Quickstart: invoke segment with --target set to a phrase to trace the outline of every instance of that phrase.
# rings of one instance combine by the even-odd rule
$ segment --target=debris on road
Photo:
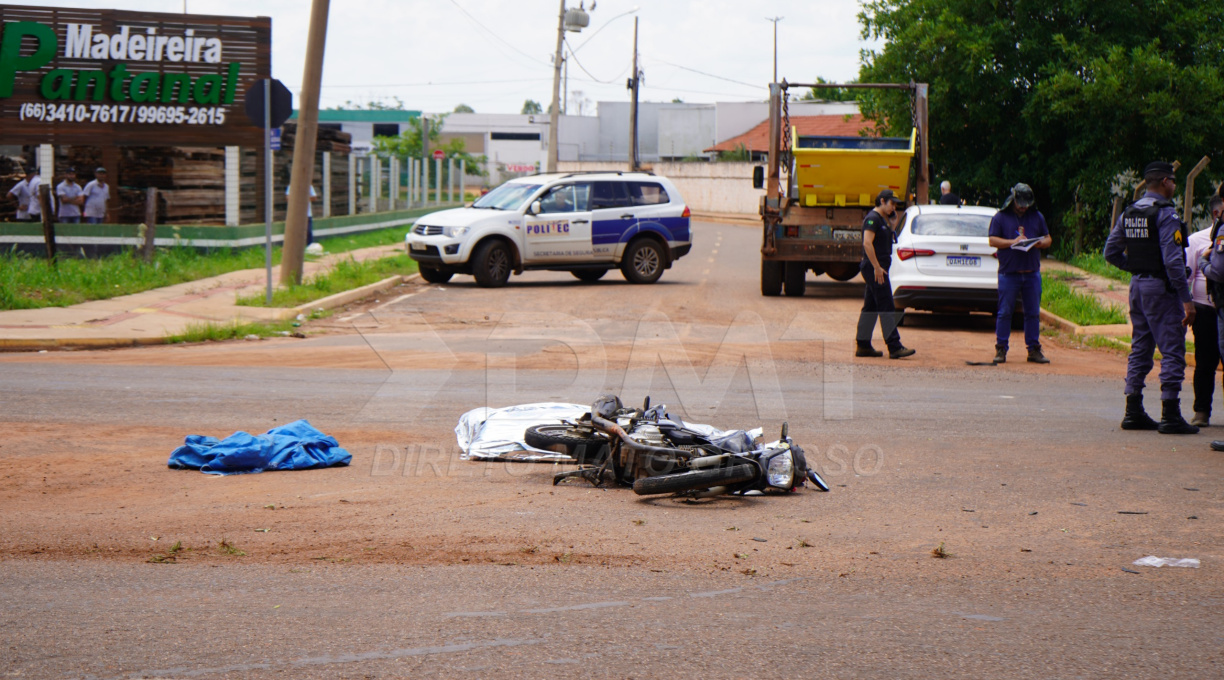
[[[1166,566],[1175,567],[1200,568],[1200,560],[1193,558],[1162,558],[1153,555],[1134,560],[1133,565],[1138,566],[1145,566],[1157,568]]]
[[[256,473],[274,470],[302,470],[349,465],[352,457],[336,440],[313,427],[305,420],[299,420],[270,430],[259,437],[239,430],[222,441],[210,436],[188,435],[184,444],[171,453],[167,466],[173,469],[194,469],[209,474],[222,475]]]

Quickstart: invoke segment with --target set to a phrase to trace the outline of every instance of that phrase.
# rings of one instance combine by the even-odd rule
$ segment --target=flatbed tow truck
[[[770,84],[770,134],[767,166],[754,168],[754,187],[767,189],[759,207],[763,223],[761,291],[764,296],[804,296],[807,272],[825,273],[837,281],[848,281],[857,275],[862,253],[861,224],[880,190],[888,188],[904,198],[899,210],[912,203],[926,204],[929,190],[927,83],[892,84],[794,84],[784,81]],[[803,136],[789,124],[787,91],[791,88],[843,88],[909,90],[914,127],[907,138]]]

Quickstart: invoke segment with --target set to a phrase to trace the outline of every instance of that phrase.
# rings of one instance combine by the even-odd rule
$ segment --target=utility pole
[[[640,74],[638,66],[638,17],[634,16],[634,32],[632,76],[629,81],[628,86],[631,91],[630,133],[629,168],[630,172],[639,170],[638,141],[638,105],[640,81]]]
[[[565,0],[560,0],[560,5],[554,65],[554,73],[552,99],[550,114],[547,172],[552,173],[556,172],[558,159],[558,128],[559,124],[561,75],[563,55],[564,24],[566,11],[565,6]]]
[[[785,18],[780,16],[779,16],[771,18],[766,17],[766,21],[770,21],[774,24],[773,33],[773,78],[772,82],[778,82],[777,63],[777,23]]]
[[[301,283],[303,266],[307,221],[317,139],[319,102],[329,7],[329,0],[312,0],[312,6],[297,130],[285,228],[280,279],[283,285],[297,285]]]

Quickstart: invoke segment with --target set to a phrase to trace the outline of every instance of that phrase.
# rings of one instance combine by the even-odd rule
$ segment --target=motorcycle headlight
[[[790,450],[785,450],[769,459],[766,469],[767,479],[769,486],[788,490],[793,488],[795,468],[793,455]]]
[[[466,227],[447,227],[444,232],[446,237],[451,238],[457,238],[466,234],[470,228]]]

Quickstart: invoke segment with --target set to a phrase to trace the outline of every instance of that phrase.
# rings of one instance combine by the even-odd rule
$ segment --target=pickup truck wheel
[[[806,263],[800,262],[785,262],[784,292],[787,297],[801,297],[805,294],[807,268]]]
[[[448,282],[453,277],[453,272],[451,271],[438,268],[420,265],[419,270],[422,279],[430,283],[440,284]]]
[[[761,264],[761,293],[765,296],[777,296],[782,293],[783,281],[783,262],[762,259]]]
[[[584,269],[570,272],[578,279],[585,282],[592,282],[597,281],[603,277],[607,272],[607,269]]]
[[[482,287],[500,287],[505,285],[509,278],[512,266],[512,260],[510,250],[503,242],[496,240],[488,240],[478,246],[472,257],[472,272],[478,284]]]
[[[665,256],[660,245],[654,240],[650,238],[640,238],[628,245],[621,263],[621,269],[624,276],[629,282],[637,284],[648,284],[656,282],[661,276],[665,266]]]

